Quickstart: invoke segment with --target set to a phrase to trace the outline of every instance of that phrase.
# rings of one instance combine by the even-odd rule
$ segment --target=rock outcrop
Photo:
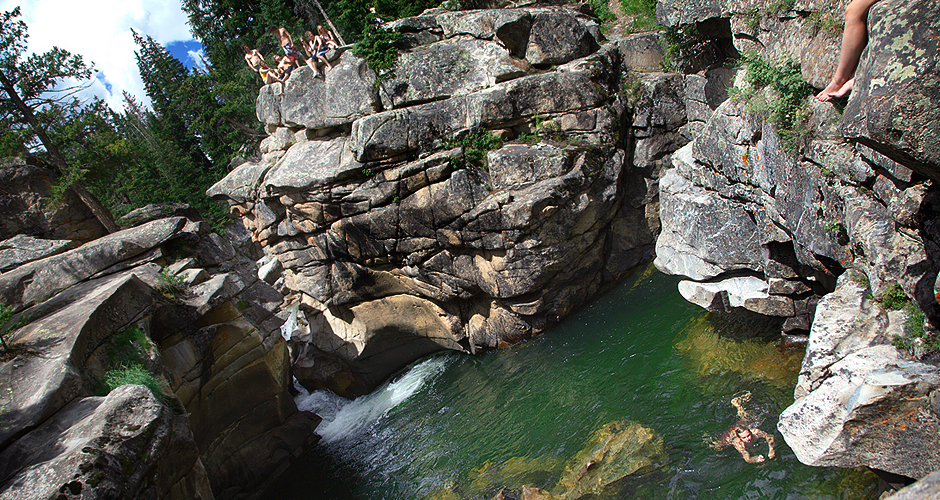
[[[470,352],[519,342],[545,329],[637,265],[650,259],[658,223],[646,207],[655,199],[655,176],[666,152],[683,144],[676,130],[687,123],[684,101],[669,115],[659,112],[650,96],[670,86],[655,79],[638,83],[635,90],[646,97],[637,130],[669,132],[673,140],[648,139],[643,169],[630,164],[630,106],[618,88],[623,59],[615,45],[604,45],[594,17],[563,7],[532,8],[430,13],[389,24],[403,35],[411,49],[401,54],[396,69],[377,85],[375,74],[348,51],[323,81],[301,68],[284,84],[267,85],[260,93],[256,111],[271,135],[262,143],[262,160],[243,164],[209,190],[208,195],[227,200],[256,240],[284,271],[280,286],[299,300],[301,321],[291,338],[294,374],[307,387],[327,387],[344,396],[367,393],[390,374],[419,357],[443,348]]]
[[[0,415],[0,498],[239,498],[255,491],[298,454],[313,435],[316,419],[298,412],[289,393],[289,353],[280,333],[282,295],[257,277],[257,266],[202,223],[172,216],[112,234],[67,251],[43,257],[30,254],[0,276],[0,297],[17,312],[0,361],[4,392]],[[31,239],[32,247],[55,248],[59,244],[39,245]],[[122,385],[113,379],[150,385]],[[109,385],[120,385],[104,397]]]
[[[938,112],[935,41],[940,19],[936,6],[910,0],[891,0],[877,3],[869,13],[870,42],[861,60],[853,92],[841,118],[833,105],[808,98],[794,129],[781,130],[740,100],[729,99],[692,132],[694,140],[671,156],[671,167],[660,181],[662,232],[657,242],[656,265],[665,272],[687,276],[678,288],[685,298],[714,311],[741,308],[784,319],[783,330],[792,333],[810,333],[794,404],[781,415],[778,428],[800,460],[807,464],[846,467],[867,466],[918,479],[940,467],[936,453],[940,408],[934,402],[939,370],[916,335],[932,336],[940,319],[937,282],[940,235],[933,226],[937,208],[936,116]],[[666,0],[658,3],[658,17],[665,25],[729,22],[735,47],[742,53],[753,51],[768,60],[785,57],[798,62],[804,79],[817,88],[825,86],[835,67],[840,38],[819,25],[819,18],[841,19],[843,3],[799,2],[772,12],[744,0],[706,1]],[[899,295],[914,304],[898,311],[889,310],[883,297]],[[747,84],[739,77],[735,84],[746,96]]]
[[[101,224],[73,190],[66,190],[59,200],[54,201],[53,189],[58,177],[52,169],[42,167],[31,160],[20,158],[6,158],[0,164],[0,212],[3,216],[0,220],[0,240],[5,240],[18,235],[23,235],[52,240],[74,240],[80,243],[84,243],[107,234],[107,229]]]

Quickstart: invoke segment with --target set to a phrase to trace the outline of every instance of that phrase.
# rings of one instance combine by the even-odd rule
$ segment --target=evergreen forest
[[[182,0],[182,8],[188,16],[192,36],[204,46],[205,70],[189,69],[146,33],[134,33],[138,68],[151,104],[146,105],[125,94],[123,111],[115,111],[99,99],[82,98],[82,93],[97,73],[93,63],[59,48],[40,54],[28,53],[28,26],[22,21],[19,7],[0,14],[0,157],[20,156],[60,173],[55,192],[59,195],[69,188],[93,194],[116,217],[150,203],[181,202],[194,206],[218,228],[226,219],[226,207],[207,198],[204,191],[228,172],[233,159],[254,157],[265,132],[255,116],[255,102],[261,79],[245,64],[241,44],[258,49],[269,58],[279,50],[276,39],[265,31],[268,26],[283,26],[296,36],[321,24],[332,24],[348,45],[359,41],[371,26],[368,7],[374,6],[385,21],[415,15],[435,4],[429,0],[408,1],[402,0]]]

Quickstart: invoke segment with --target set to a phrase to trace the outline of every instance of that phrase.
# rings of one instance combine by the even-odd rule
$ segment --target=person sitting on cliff
[[[318,34],[315,38],[319,45],[315,57],[319,60],[323,62],[327,69],[333,69],[328,60],[325,55],[331,50],[336,49],[338,46],[332,34],[321,25],[317,25]]]
[[[308,29],[300,39],[301,47],[307,56],[306,63],[311,69],[313,73],[313,77],[316,78],[320,73],[316,61],[317,60],[316,55],[319,48],[317,43],[317,39]]]
[[[249,67],[251,68],[260,75],[265,85],[282,81],[278,78],[279,73],[271,70],[271,69],[266,63],[262,54],[256,49],[249,49],[244,43],[241,46],[245,53],[244,58]]]
[[[286,82],[294,68],[293,64],[294,60],[286,56],[282,56],[274,55],[273,58],[278,63],[276,69],[276,76],[280,82]]]
[[[774,437],[756,428],[752,428],[747,422],[748,416],[743,407],[742,401],[746,401],[750,399],[751,394],[748,390],[744,395],[732,399],[732,404],[737,410],[739,421],[721,436],[714,447],[721,449],[732,445],[742,456],[747,463],[759,463],[765,461],[765,457],[760,454],[752,456],[750,451],[758,444],[759,439],[763,438],[767,441],[769,449],[766,459],[775,459]]]
[[[838,67],[829,85],[816,95],[816,99],[822,102],[827,102],[833,99],[843,97],[851,91],[854,85],[854,77],[861,54],[868,41],[867,26],[868,15],[871,7],[880,0],[852,0],[846,8],[845,15],[845,23]]]
[[[292,37],[286,29],[282,27],[269,26],[266,32],[274,34],[283,50],[285,54],[285,57],[289,58],[290,62],[300,68],[300,61],[303,60],[303,56],[296,48]]]

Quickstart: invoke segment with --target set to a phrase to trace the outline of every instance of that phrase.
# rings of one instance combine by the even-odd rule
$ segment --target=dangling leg
[[[845,18],[845,24],[839,62],[837,69],[829,85],[816,96],[817,100],[824,102],[847,95],[851,91],[854,84],[854,75],[859,63],[860,56],[867,43],[867,26],[868,14],[871,6],[879,0],[854,0],[846,7]]]

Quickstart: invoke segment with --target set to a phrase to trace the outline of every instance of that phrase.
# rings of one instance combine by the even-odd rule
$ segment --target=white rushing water
[[[299,300],[286,307],[285,310],[289,311],[289,315],[287,320],[281,327],[281,332],[283,337],[286,341],[290,340],[293,333],[297,326],[300,303]]]
[[[444,371],[448,360],[439,356],[419,363],[397,378],[386,383],[374,392],[353,400],[346,399],[327,390],[308,392],[295,382],[300,394],[294,398],[299,409],[316,413],[323,419],[316,430],[326,444],[357,434],[385,415],[393,408],[406,400],[431,380]]]

